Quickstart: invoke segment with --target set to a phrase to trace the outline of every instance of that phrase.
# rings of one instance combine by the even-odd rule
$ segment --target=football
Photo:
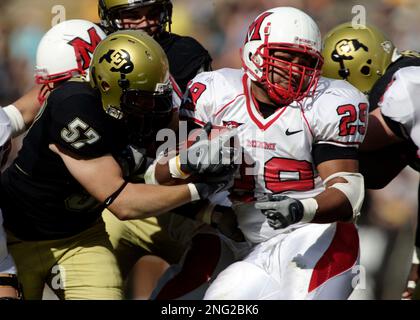
[[[209,124],[205,126],[205,127],[192,130],[188,135],[188,137],[186,143],[187,148],[197,141],[198,138],[200,140],[205,139],[212,140],[222,135],[223,134],[227,134],[233,129],[230,129],[226,127],[216,125],[212,125],[209,129],[210,124]]]

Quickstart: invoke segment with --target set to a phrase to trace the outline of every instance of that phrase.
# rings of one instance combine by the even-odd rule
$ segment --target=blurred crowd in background
[[[239,49],[243,43],[246,30],[252,20],[261,12],[269,8],[279,6],[292,6],[302,9],[308,13],[317,21],[323,34],[339,23],[351,21],[356,14],[354,6],[361,5],[366,11],[366,22],[380,27],[394,42],[399,49],[420,50],[420,24],[417,20],[420,16],[420,1],[415,0],[224,0],[172,0],[174,7],[172,31],[179,34],[193,36],[207,48],[213,57],[213,68],[230,67],[240,67]],[[369,192],[360,222],[361,248],[362,252],[361,261],[362,268],[358,271],[361,282],[359,288],[353,295],[353,299],[399,299],[404,286],[410,265],[413,240],[417,216],[417,191],[419,178],[418,173],[406,168],[392,183],[382,190]],[[97,0],[0,0],[0,105],[6,105],[14,100],[32,86],[37,45],[42,35],[58,20],[79,18],[98,22]]]

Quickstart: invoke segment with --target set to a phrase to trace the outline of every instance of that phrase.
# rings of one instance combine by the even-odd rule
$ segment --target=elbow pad
[[[144,175],[144,180],[146,184],[150,184],[157,185],[159,184],[155,177],[155,172],[157,161],[155,161],[148,167]]]
[[[329,187],[331,188],[335,188],[339,190],[344,193],[350,203],[352,207],[353,215],[353,222],[360,214],[360,212],[364,199],[365,192],[363,175],[359,173],[347,172],[338,172],[331,175],[322,183],[326,186],[327,182],[337,177],[341,177],[347,181],[347,183],[343,183],[339,182],[334,184]]]

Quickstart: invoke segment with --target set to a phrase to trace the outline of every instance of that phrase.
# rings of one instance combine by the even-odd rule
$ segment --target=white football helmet
[[[62,22],[56,25],[45,34],[38,45],[37,52],[35,72],[35,79],[38,84],[42,84],[49,89],[41,91],[39,98],[41,103],[45,100],[45,95],[53,88],[55,84],[66,80],[77,75],[88,77],[89,66],[94,50],[100,41],[106,37],[105,33],[98,26],[91,22],[83,20],[76,19]]]
[[[277,7],[264,12],[257,17],[250,26],[246,36],[245,43],[241,51],[243,68],[251,80],[258,82],[264,87],[273,102],[285,105],[289,104],[293,101],[298,101],[309,95],[315,88],[321,73],[323,62],[321,54],[321,33],[315,21],[305,13],[298,9],[291,7]],[[309,64],[303,65],[272,56],[275,51],[287,52],[292,55],[298,55],[307,59]],[[289,82],[287,86],[276,84],[271,79],[270,73],[275,72],[276,69],[288,74]],[[299,79],[298,81],[292,79]]]

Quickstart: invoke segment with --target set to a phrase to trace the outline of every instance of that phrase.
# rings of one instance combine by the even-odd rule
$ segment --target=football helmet
[[[150,15],[159,15],[159,26],[157,34],[163,31],[168,27],[169,31],[171,27],[172,11],[173,6],[170,0],[99,0],[98,9],[98,13],[101,20],[101,25],[109,32],[113,32],[124,29],[124,27],[122,23],[121,14],[137,9],[141,7],[152,6]]]
[[[387,36],[374,26],[370,25],[364,27],[360,26],[354,28],[351,23],[344,23],[334,28],[327,33],[324,39],[324,43],[323,54],[325,61],[322,73],[323,76],[338,79],[343,79],[348,81],[362,92],[368,94],[377,80],[383,76],[389,65],[399,57],[398,51],[394,45]]]
[[[169,75],[169,64],[165,53],[158,43],[144,32],[140,30],[126,30],[113,33],[99,44],[94,53],[90,68],[90,81],[92,86],[98,89],[101,95],[103,108],[107,114],[116,119],[120,119],[133,117],[142,118],[152,115],[168,115],[172,110],[172,87]]]
[[[320,75],[323,59],[320,53],[321,49],[321,35],[318,27],[312,18],[300,10],[290,7],[279,7],[265,11],[256,18],[250,26],[247,33],[244,46],[241,51],[243,69],[252,80],[257,82],[263,86],[272,101],[278,104],[286,105],[294,101],[298,101],[306,97],[315,89]],[[296,63],[274,56],[278,51],[287,53],[293,56],[299,55],[310,62],[306,65]],[[273,72],[288,74],[288,85],[282,85],[273,82],[272,77]]]
[[[45,34],[38,45],[36,58],[35,77],[36,83],[46,86],[40,92],[39,99],[42,104],[46,95],[56,84],[77,75],[87,77],[90,63],[93,52],[100,41],[105,38],[105,34],[98,26],[93,23],[88,21],[75,19],[62,22],[56,25]]]

